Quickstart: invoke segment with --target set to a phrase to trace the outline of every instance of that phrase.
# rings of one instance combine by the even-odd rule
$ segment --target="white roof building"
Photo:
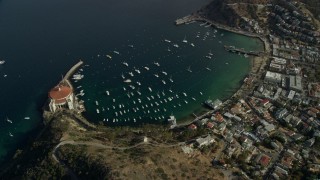
[[[282,74],[269,71],[268,70],[265,76],[265,80],[271,82],[277,83],[281,83],[282,78]]]
[[[292,76],[291,74],[290,79],[290,89],[300,91],[302,91],[302,80],[301,76]]]

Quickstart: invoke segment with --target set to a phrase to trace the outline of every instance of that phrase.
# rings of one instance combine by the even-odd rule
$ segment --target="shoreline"
[[[242,35],[254,38],[258,38],[263,43],[264,51],[267,55],[269,52],[269,46],[266,39],[257,34],[249,33],[243,31],[239,31],[234,29],[233,28],[218,24],[212,21],[197,15],[189,15],[182,18],[180,18],[175,21],[176,25],[188,24],[189,23],[195,21],[205,22],[209,23],[216,28]],[[202,106],[198,108],[194,109],[191,113],[187,114],[177,122],[177,127],[185,126],[195,122],[219,110],[221,108],[214,110],[210,110],[206,111]],[[254,74],[258,74],[261,70],[265,61],[266,56],[258,57],[260,56],[249,56],[248,60],[250,61],[250,65],[248,73],[250,75]],[[224,101],[221,107],[224,107],[228,105],[230,101],[230,99],[241,95],[245,90],[246,84],[242,82],[232,95],[228,97],[224,98]],[[72,83],[68,79],[74,72],[77,68],[83,64],[82,60],[72,67],[66,74],[64,78],[72,88]],[[85,118],[90,124],[93,122],[88,121],[88,117],[84,116],[81,112],[81,116]],[[256,61],[260,61],[260,63],[256,63]]]
[[[245,36],[259,39],[263,44],[264,52],[267,55],[259,56],[251,56],[248,58],[250,62],[250,68],[248,72],[249,75],[253,75],[254,78],[257,78],[261,73],[270,53],[270,48],[269,43],[268,43],[266,38],[260,35],[244,31],[223,25],[210,20],[200,16],[196,14],[191,14],[175,20],[175,25],[186,25],[193,22],[205,22],[218,29],[220,29],[237,34],[243,35]],[[201,114],[192,120],[191,115],[192,117],[192,114],[186,115],[186,118],[184,118],[177,122],[177,128],[178,128],[189,125],[217,111],[219,111],[220,108],[215,110],[210,110],[202,114]],[[249,92],[245,88],[246,85],[243,81],[242,83],[238,89],[231,96],[225,100],[221,106],[222,107],[223,107],[227,106],[231,98],[234,98],[241,95],[245,92]]]

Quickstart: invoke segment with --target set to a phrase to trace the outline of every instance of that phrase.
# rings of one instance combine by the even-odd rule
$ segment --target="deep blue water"
[[[238,55],[227,53],[223,50],[223,45],[228,44],[255,49],[262,46],[256,40],[226,32],[218,31],[215,39],[213,29],[200,27],[198,23],[177,27],[173,24],[174,20],[198,9],[210,0],[173,0],[169,1],[159,0],[73,0],[66,1],[60,0],[1,0],[0,5],[0,58],[6,60],[6,64],[0,66],[0,160],[20,146],[29,134],[41,121],[41,108],[47,97],[48,90],[57,83],[68,69],[81,58],[89,66],[83,67],[85,78],[74,85],[82,86],[86,94],[83,98],[86,102],[87,110],[86,117],[95,122],[100,121],[104,118],[116,118],[113,111],[96,114],[95,100],[98,100],[101,107],[110,107],[111,100],[117,98],[116,106],[123,104],[127,107],[133,108],[133,99],[126,99],[126,94],[121,91],[124,85],[121,75],[132,71],[135,75],[132,80],[141,82],[140,90],[143,94],[141,100],[145,102],[147,96],[156,96],[164,91],[168,98],[170,88],[182,98],[182,92],[186,92],[188,104],[184,104],[184,99],[178,100],[171,103],[161,103],[160,109],[166,108],[165,116],[173,114],[180,118],[187,116],[195,110],[199,111],[203,100],[210,98],[227,98],[231,93],[228,89],[238,87],[241,80],[249,70],[249,61]],[[158,112],[154,115],[149,115],[137,122],[156,122],[148,117],[159,117]],[[160,80],[152,75],[159,74],[165,70],[169,75]],[[165,37],[178,44],[180,48],[175,48],[171,45],[164,42]],[[215,57],[211,60],[204,57],[211,50]],[[124,118],[144,116],[142,111],[139,115],[126,114]],[[145,72],[142,66],[150,66],[150,72]],[[113,59],[108,61],[105,54],[113,55]],[[120,63],[124,61],[131,65],[127,68]],[[140,70],[141,74],[134,73],[134,66]],[[106,90],[110,91],[112,98],[105,95]],[[153,65],[154,60],[162,65],[158,67]],[[174,106],[179,103],[183,106],[175,110]],[[189,44],[181,43],[185,36]],[[207,31],[210,35],[206,39],[202,40]],[[169,76],[173,78],[174,84],[168,81]],[[114,49],[120,52],[119,56],[113,53]],[[6,122],[6,118],[12,119],[13,123]],[[127,124],[120,120],[116,125]],[[153,94],[146,88],[150,86],[153,90]],[[161,80],[165,80],[168,84],[164,86]],[[190,66],[192,73],[185,71]],[[201,38],[195,38],[199,31]],[[189,46],[192,41],[196,47]],[[205,67],[210,67],[211,71],[207,71]],[[127,47],[133,43],[134,48]],[[27,115],[31,119],[24,119]],[[168,52],[168,46],[172,51]],[[200,96],[200,90],[204,95]],[[193,102],[192,97],[197,100]]]

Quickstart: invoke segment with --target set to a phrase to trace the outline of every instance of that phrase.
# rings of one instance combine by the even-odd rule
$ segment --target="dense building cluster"
[[[198,119],[188,126],[188,131],[209,130],[207,138],[200,137],[183,147],[183,151],[190,155],[196,150],[214,144],[223,143],[222,152],[212,159],[214,167],[240,172],[242,176],[255,179],[263,178],[268,179],[303,178],[302,177],[316,178],[320,173],[320,74],[319,70],[320,64],[320,49],[314,45],[319,43],[320,34],[316,29],[310,17],[303,13],[296,3],[289,1],[279,0],[277,4],[266,4],[271,33],[263,34],[269,30],[260,31],[258,21],[247,19],[255,29],[250,32],[259,34],[267,39],[270,51],[266,56],[268,59],[259,76],[249,75],[245,80],[245,86],[250,89],[250,93],[246,93],[238,98],[233,98],[216,107],[210,106],[213,110],[203,118]]]
[[[316,28],[312,25],[311,18],[306,16],[293,2],[283,0],[280,4],[272,5],[272,10],[269,15],[270,19],[270,24],[275,24],[275,26],[271,26],[276,33],[282,37],[293,38],[297,39],[301,41],[310,43],[319,44],[320,40],[320,33],[316,31]]]

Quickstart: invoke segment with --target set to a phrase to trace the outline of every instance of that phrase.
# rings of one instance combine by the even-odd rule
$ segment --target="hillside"
[[[70,111],[63,111],[53,115],[49,113],[45,113],[45,121],[47,124],[40,133],[39,138],[26,149],[17,151],[10,164],[3,165],[0,177],[4,179],[62,179],[66,178],[95,179],[126,179],[129,177],[135,179],[173,179],[177,178],[212,179],[223,179],[224,175],[220,170],[214,169],[211,163],[212,157],[219,152],[220,147],[219,143],[212,146],[214,151],[207,150],[195,152],[192,156],[183,153],[179,140],[183,140],[184,136],[179,133],[170,132],[167,127],[156,125],[147,125],[135,128],[122,127],[114,128],[110,128],[102,126],[92,127],[85,125],[83,117]],[[204,133],[201,131],[196,131],[185,135],[191,137]]]

